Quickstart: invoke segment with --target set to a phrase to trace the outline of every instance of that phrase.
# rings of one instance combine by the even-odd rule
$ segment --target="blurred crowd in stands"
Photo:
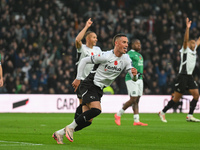
[[[130,41],[136,38],[142,41],[142,54],[144,58],[144,78],[145,83],[144,94],[149,95],[164,95],[173,93],[174,80],[179,70],[180,58],[179,51],[182,46],[185,29],[185,20],[187,16],[192,20],[192,25],[190,31],[190,38],[197,39],[200,35],[200,4],[199,0],[108,0],[1,0],[0,11],[0,52],[2,56],[2,61],[4,80],[4,87],[0,88],[0,93],[39,94],[73,94],[74,90],[71,85],[75,77],[74,73],[76,69],[75,63],[76,61],[76,50],[74,44],[76,36],[84,26],[87,19],[92,18],[93,24],[90,30],[96,32],[98,39],[97,45],[105,51],[113,48],[112,41],[113,36],[118,33],[125,33]],[[127,94],[126,86],[124,80],[125,72],[123,72],[111,86],[116,94]],[[200,83],[199,57],[193,74],[198,84]]]

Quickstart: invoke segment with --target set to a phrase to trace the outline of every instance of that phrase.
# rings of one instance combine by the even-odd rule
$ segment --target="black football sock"
[[[75,116],[74,114],[74,119],[78,118],[79,115],[82,114],[82,104],[80,104],[76,109]]]
[[[197,103],[197,100],[193,99],[192,100],[190,103],[190,107],[189,114],[193,115],[193,113]]]
[[[173,107],[176,103],[172,100],[170,100],[167,105],[166,105],[162,111],[165,113],[168,112],[166,111]]]
[[[101,110],[100,110],[96,108],[91,108],[90,110],[86,111],[80,115],[79,116],[79,117],[75,119],[75,121],[77,124],[78,125],[84,124],[84,123],[97,116],[101,113]]]
[[[92,124],[92,122],[88,122],[88,121],[84,123],[79,125],[74,129],[75,131],[75,132],[80,130]]]

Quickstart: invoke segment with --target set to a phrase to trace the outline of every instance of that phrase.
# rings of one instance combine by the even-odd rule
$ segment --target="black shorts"
[[[185,91],[191,89],[198,89],[198,86],[192,75],[179,74],[177,77],[175,85],[175,91],[180,93],[183,94],[184,94]]]
[[[83,102],[81,103],[84,105],[94,101],[101,101],[101,98],[103,94],[103,90],[101,90],[101,88],[95,85],[94,85],[93,81],[89,80],[86,80],[82,81],[82,82],[80,86],[80,94],[81,92]]]
[[[82,99],[82,96],[80,92],[80,86],[82,82],[82,81],[81,79],[80,84],[77,89],[76,92],[78,98],[81,99]]]

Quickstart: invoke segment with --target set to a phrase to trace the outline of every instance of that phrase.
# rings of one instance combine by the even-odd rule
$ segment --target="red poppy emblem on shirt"
[[[115,60],[114,65],[117,65],[119,63],[116,61]]]
[[[141,59],[142,59],[140,55],[139,57]]]
[[[100,57],[100,54],[98,54],[98,57]]]
[[[92,57],[94,54],[92,51],[91,53]]]

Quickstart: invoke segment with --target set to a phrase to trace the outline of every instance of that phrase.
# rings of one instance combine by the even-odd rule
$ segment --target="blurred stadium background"
[[[138,1],[134,0],[53,0],[49,1],[45,0],[1,0],[0,11],[0,52],[2,56],[2,63],[4,75],[4,87],[0,88],[0,93],[21,94],[75,94],[71,85],[74,78],[76,55],[76,50],[74,44],[75,37],[84,26],[87,19],[91,17],[94,23],[90,29],[98,34],[98,45],[104,50],[112,49],[112,37],[117,33],[125,33],[128,37],[130,41],[135,38],[141,39],[142,45],[142,54],[144,58],[144,73],[146,82],[144,92],[145,95],[170,95],[173,91],[174,80],[178,72],[180,57],[178,52],[182,45],[185,28],[185,19],[187,16],[192,20],[192,24],[190,32],[190,38],[197,39],[200,34],[200,0],[142,0]],[[111,85],[115,94],[127,94],[124,78],[125,72]],[[198,57],[194,73],[195,80],[200,83],[199,59]]]
[[[47,150],[60,149],[70,149],[74,150],[81,149],[85,150],[110,149],[116,150],[127,149],[151,150],[169,149],[173,150],[184,149],[199,149],[199,123],[185,123],[185,113],[188,112],[190,96],[186,96],[183,102],[183,113],[167,114],[169,121],[167,124],[162,123],[156,113],[169,101],[173,90],[174,80],[178,72],[180,59],[179,50],[182,46],[185,29],[185,20],[188,16],[192,21],[192,25],[190,31],[190,38],[197,39],[200,35],[200,0],[0,0],[0,51],[2,58],[2,62],[4,81],[4,86],[0,88],[0,113],[0,133],[0,150],[27,149]],[[123,33],[127,35],[130,41],[135,38],[140,39],[142,44],[142,54],[144,58],[144,69],[145,81],[144,96],[141,97],[140,105],[141,119],[149,124],[146,128],[132,126],[133,120],[132,114],[124,114],[122,121],[122,126],[115,125],[113,112],[117,112],[121,107],[124,101],[128,100],[127,92],[124,80],[125,73],[122,73],[111,86],[115,95],[105,95],[102,99],[102,108],[104,113],[94,120],[94,125],[82,131],[75,133],[75,139],[74,143],[69,143],[66,138],[64,139],[65,145],[57,145],[51,136],[54,131],[65,126],[73,119],[73,114],[78,104],[78,100],[72,88],[71,84],[74,79],[76,56],[76,50],[74,45],[75,37],[84,26],[86,21],[90,16],[94,23],[90,29],[98,34],[98,45],[104,50],[112,49],[112,37],[118,33]],[[195,80],[200,84],[200,61],[198,57],[194,73]],[[198,119],[200,116],[200,103],[198,103],[195,112]],[[130,107],[127,112],[133,113]],[[198,56],[200,55],[198,48]]]

